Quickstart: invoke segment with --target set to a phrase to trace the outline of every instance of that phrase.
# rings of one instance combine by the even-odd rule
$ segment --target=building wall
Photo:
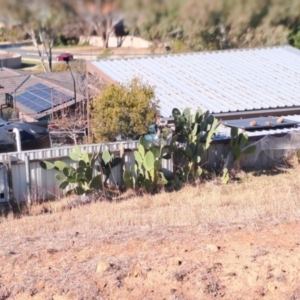
[[[10,52],[0,52],[0,67],[4,67],[14,69],[20,68],[21,66],[21,55],[9,53]]]
[[[133,48],[143,48],[141,49],[149,48],[152,44],[152,43],[148,41],[138,37],[125,36],[123,37],[122,38],[122,43],[120,47],[124,48],[128,48],[132,47]],[[88,44],[92,46],[103,47],[103,41],[102,37],[96,36],[91,36],[87,37],[81,36],[79,40],[79,44],[90,43]],[[109,48],[114,48],[119,47],[118,44],[118,38],[116,37],[109,37],[109,45],[108,43]]]

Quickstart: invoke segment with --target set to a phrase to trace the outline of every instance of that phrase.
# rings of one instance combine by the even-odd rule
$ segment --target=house
[[[84,84],[82,76],[78,72],[73,72],[75,84],[69,71],[35,75],[22,71],[4,68],[0,68],[0,91],[1,111],[7,107],[14,108],[19,112],[19,117],[21,120],[28,121],[43,120],[48,119],[51,114],[67,107],[71,107],[80,102],[84,99],[83,84]]]
[[[200,108],[204,111],[208,110],[220,120],[230,120],[244,118],[254,118],[266,116],[282,116],[300,114],[300,51],[290,46],[281,46],[268,48],[250,49],[244,49],[220,51],[146,56],[139,58],[104,60],[91,61],[88,67],[90,72],[95,74],[107,82],[114,82],[125,83],[134,77],[139,77],[155,87],[156,95],[160,102],[160,112],[162,117],[168,118],[172,116],[172,109],[177,108],[181,110],[187,107],[193,110]]]

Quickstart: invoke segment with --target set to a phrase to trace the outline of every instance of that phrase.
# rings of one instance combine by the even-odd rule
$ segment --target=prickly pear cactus
[[[156,190],[161,185],[167,184],[167,181],[162,171],[162,159],[170,159],[171,156],[167,148],[163,145],[157,147],[148,143],[145,138],[141,137],[138,148],[135,152],[134,150],[135,166],[129,170],[124,170],[124,180],[127,187],[138,188],[144,187],[148,193]]]
[[[252,154],[256,150],[256,146],[254,145],[246,146],[248,142],[248,137],[246,134],[238,132],[238,128],[232,127],[231,130],[231,137],[229,146],[230,150],[230,151],[226,160],[223,171],[223,175],[221,179],[223,183],[228,183],[230,179],[230,175],[229,177],[230,172],[233,168],[238,169],[239,169],[239,167],[240,161],[243,155]]]
[[[59,188],[64,190],[72,184],[76,186],[72,189],[69,189],[68,192],[74,192],[79,195],[90,192],[95,189],[101,189],[106,181],[111,171],[112,167],[121,162],[120,158],[116,158],[107,150],[104,151],[102,155],[101,162],[100,174],[93,177],[93,173],[95,166],[97,160],[99,156],[98,154],[92,154],[91,158],[86,151],[81,151],[80,147],[75,146],[69,154],[70,159],[77,162],[77,167],[73,167],[69,165],[62,161],[56,161],[52,163],[45,161],[41,161],[40,164],[43,169],[50,170],[55,169],[60,173],[55,175],[55,178],[59,181],[61,181]]]
[[[179,168],[179,172],[186,182],[191,177],[192,181],[196,179],[202,174],[201,162],[201,158],[206,150],[209,148],[215,134],[217,134],[218,121],[208,111],[204,113],[199,108],[193,115],[187,107],[182,114],[176,107],[172,112],[175,123],[175,136],[177,136],[177,142],[181,143],[182,146],[177,149],[180,154],[186,158],[187,162],[185,160]]]
[[[234,156],[234,160],[239,162],[243,154],[251,154],[256,150],[256,146],[254,145],[250,145],[249,147],[245,147],[248,142],[248,137],[246,134],[238,132],[238,128],[233,127],[231,130],[230,150],[231,150]]]

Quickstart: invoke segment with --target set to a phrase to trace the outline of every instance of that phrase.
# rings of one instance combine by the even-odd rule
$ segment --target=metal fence
[[[59,189],[59,183],[55,178],[56,170],[45,170],[40,167],[40,160],[50,161],[61,160],[69,164],[74,167],[77,164],[68,157],[74,146],[68,147],[53,148],[15,153],[10,153],[0,154],[0,161],[3,166],[3,170],[8,170],[8,174],[0,175],[0,202],[7,202],[10,198],[20,202],[25,201],[30,201],[60,197],[63,195],[62,190]],[[138,144],[137,140],[130,142],[122,142],[88,145],[80,145],[81,150],[86,150],[89,154],[96,153],[102,153],[105,149],[109,150],[116,155],[120,155],[120,151],[124,153],[124,167],[128,169],[135,164],[132,150],[137,150]],[[113,168],[109,181],[113,184],[117,184],[121,186],[123,181],[123,170],[121,164]],[[173,170],[173,164],[172,160],[164,160],[163,167],[169,170]],[[1,199],[1,193],[3,193],[3,197]],[[97,173],[96,169],[94,172]]]
[[[68,155],[72,150],[74,146],[68,147],[53,148],[15,153],[8,153],[0,154],[0,202],[6,202],[10,199],[17,201],[30,201],[60,197],[64,194],[59,188],[59,183],[55,178],[55,170],[43,170],[39,164],[41,160],[52,161],[61,160],[75,167],[75,162],[71,161]],[[135,164],[133,152],[138,146],[138,141],[119,142],[102,144],[84,145],[80,146],[81,150],[85,150],[90,154],[97,152],[101,153],[106,149],[117,155],[124,152],[123,163],[113,168],[110,178],[110,183],[121,186],[123,182],[123,167],[128,169]],[[203,156],[201,162],[204,168],[216,170],[221,169],[229,151],[229,140],[214,141],[208,150]],[[271,155],[266,152],[260,152],[255,161],[251,157],[241,165],[243,166],[258,169],[269,167],[277,160],[287,155],[288,150],[277,150]],[[172,172],[174,167],[179,163],[180,157],[174,155],[173,159],[163,161],[163,168]],[[278,138],[278,143],[283,138]],[[299,145],[293,147],[299,149]],[[250,143],[256,142],[252,140]]]

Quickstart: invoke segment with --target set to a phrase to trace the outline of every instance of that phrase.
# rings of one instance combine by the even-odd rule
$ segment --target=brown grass
[[[56,300],[83,299],[178,299],[186,300],[209,299],[277,299],[299,299],[299,235],[300,225],[298,221],[300,214],[299,190],[300,166],[294,168],[274,171],[263,174],[240,174],[240,183],[234,182],[228,185],[222,185],[216,180],[203,184],[198,188],[187,187],[176,193],[164,193],[154,196],[135,197],[117,202],[98,202],[62,212],[62,208],[70,199],[31,206],[30,215],[15,220],[11,214],[0,222],[1,238],[0,258],[1,272],[0,299],[52,299]],[[40,213],[46,209],[52,210],[52,214]]]
[[[10,216],[6,219],[2,219],[0,227],[3,236],[10,236],[22,232],[27,235],[61,232],[71,228],[75,231],[80,229],[87,231],[96,228],[100,230],[139,227],[154,228],[164,226],[199,226],[204,228],[217,227],[229,228],[231,226],[256,226],[267,223],[292,222],[299,219],[300,213],[299,185],[300,179],[300,167],[296,166],[291,169],[287,169],[258,174],[253,173],[241,175],[241,181],[223,185],[219,184],[216,180],[200,185],[199,188],[187,187],[178,192],[170,193],[163,193],[153,196],[135,197],[127,200],[108,202],[98,202],[65,211],[61,209],[70,199],[65,199],[61,201],[36,205],[31,208],[30,215],[17,220]],[[36,215],[45,210],[53,213]]]

